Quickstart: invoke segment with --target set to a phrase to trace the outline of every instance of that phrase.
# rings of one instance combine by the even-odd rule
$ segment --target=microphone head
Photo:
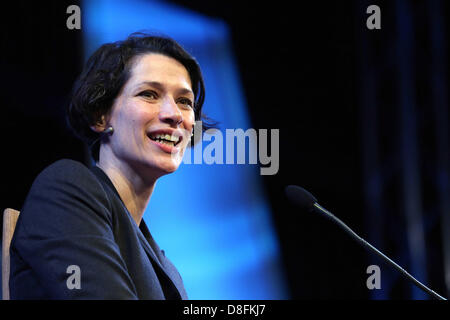
[[[290,185],[285,188],[285,193],[288,199],[294,204],[299,207],[308,211],[312,211],[314,207],[313,207],[316,202],[317,204],[317,200],[311,193],[304,189],[298,186],[294,185]]]

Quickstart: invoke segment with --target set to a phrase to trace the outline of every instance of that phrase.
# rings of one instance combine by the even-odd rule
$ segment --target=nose
[[[159,117],[161,121],[167,123],[171,125],[178,125],[182,123],[183,119],[182,114],[178,106],[173,100],[168,98],[169,99],[165,99],[161,106],[160,112],[159,113]]]

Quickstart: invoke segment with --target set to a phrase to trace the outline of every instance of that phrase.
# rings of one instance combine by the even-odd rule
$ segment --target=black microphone
[[[310,193],[301,187],[293,185],[288,185],[285,190],[286,195],[291,202],[299,207],[308,211],[309,212],[316,212],[321,215],[324,216],[334,222],[348,233],[351,237],[362,245],[378,255],[395,268],[405,277],[412,282],[418,287],[433,297],[440,300],[448,300],[441,296],[420,282],[412,276],[405,270],[384,254],[358,235],[342,221],[317,203],[317,199]]]

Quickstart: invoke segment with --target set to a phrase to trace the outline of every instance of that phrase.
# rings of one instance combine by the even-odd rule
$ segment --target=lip
[[[158,147],[163,151],[167,153],[173,154],[179,152],[180,150],[179,146],[183,139],[183,135],[181,131],[179,130],[172,129],[166,128],[158,129],[147,132],[147,136],[151,143],[152,143]],[[173,146],[171,146],[155,141],[150,138],[150,135],[154,135],[157,134],[167,134],[179,137],[179,140],[177,144]]]
[[[167,153],[172,154],[178,153],[180,149],[176,146],[172,146],[161,143],[160,143],[149,138],[148,138],[150,142],[154,144],[158,147],[163,151]]]

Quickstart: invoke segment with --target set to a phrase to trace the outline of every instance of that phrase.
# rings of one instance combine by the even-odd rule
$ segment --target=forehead
[[[178,61],[173,58],[160,54],[150,53],[152,54],[147,54],[137,57],[132,65],[130,78],[127,83],[132,86],[143,82],[159,82],[168,86],[191,88],[191,82],[189,74],[185,67]]]

